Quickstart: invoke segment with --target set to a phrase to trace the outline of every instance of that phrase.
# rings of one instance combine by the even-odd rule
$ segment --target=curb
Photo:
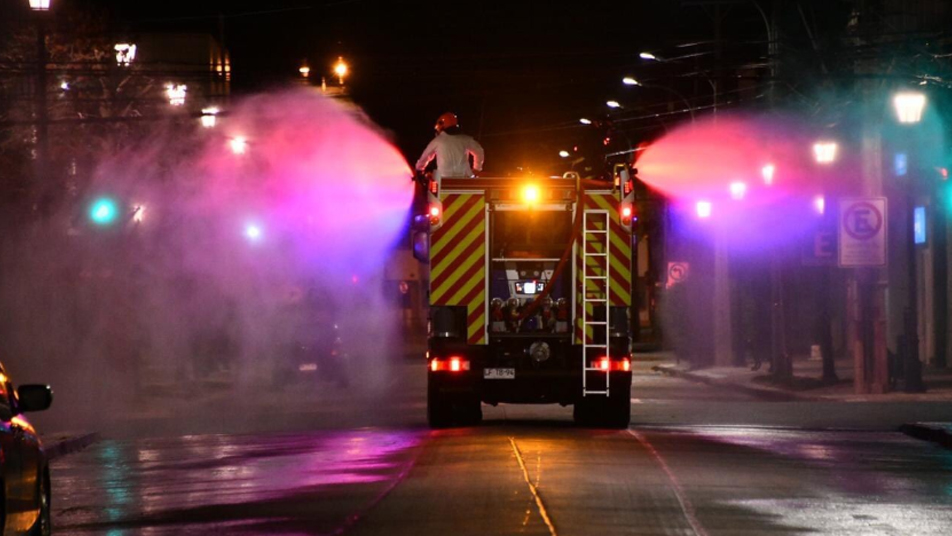
[[[72,453],[78,452],[99,440],[99,433],[86,433],[67,437],[53,441],[44,444],[43,449],[49,462]]]
[[[740,391],[750,395],[769,400],[778,401],[813,401],[824,400],[821,398],[808,396],[777,389],[754,387],[723,380],[713,379],[705,376],[663,365],[657,365],[651,368],[657,372],[699,383],[701,383],[720,388]]]
[[[916,439],[932,442],[947,449],[952,449],[952,433],[941,427],[935,426],[928,423],[910,423],[901,425],[899,430],[906,435]]]

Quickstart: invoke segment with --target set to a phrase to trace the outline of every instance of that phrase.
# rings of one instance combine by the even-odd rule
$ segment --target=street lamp
[[[304,78],[309,78],[310,70],[310,68],[306,63],[299,68],[299,71],[300,75]]]
[[[729,186],[729,188],[732,199],[737,200],[743,200],[746,194],[747,186],[744,182],[738,181],[732,182]]]
[[[116,58],[117,64],[121,67],[128,67],[136,57],[137,45],[128,43],[119,43],[114,46],[114,50],[116,51]]]
[[[658,61],[658,58],[653,54],[649,52],[641,52],[639,55],[640,58],[646,60],[654,61]]]
[[[349,72],[348,65],[344,62],[343,58],[339,56],[338,60],[334,67],[334,72],[338,77],[340,85],[344,85],[344,78]]]
[[[171,106],[183,106],[185,103],[185,99],[187,90],[187,86],[183,84],[168,84],[166,87],[166,92]]]
[[[894,96],[893,103],[897,113],[899,122],[905,124],[915,124],[921,121],[923,109],[926,103],[925,95],[917,92],[903,92]]]
[[[621,108],[621,104],[618,102],[614,100],[610,100],[606,102],[607,107],[615,109],[620,108]]]
[[[217,122],[217,115],[220,110],[216,107],[202,108],[201,123],[204,128],[212,128],[216,126]]]
[[[829,141],[818,141],[813,146],[814,157],[817,163],[826,165],[831,164],[836,161],[838,147],[837,143]]]
[[[762,174],[765,185],[769,186],[773,184],[776,168],[774,164],[766,164],[762,169]]]
[[[579,119],[579,122],[584,125],[592,125],[593,122],[589,119],[584,117]]]
[[[712,214],[712,203],[708,201],[698,201],[696,204],[696,213],[699,218],[704,219],[710,218]]]
[[[248,143],[246,138],[241,136],[237,136],[229,140],[229,145],[232,152],[236,155],[242,155],[246,153],[248,147]]]
[[[677,97],[682,100],[686,107],[686,110],[690,113],[692,124],[695,120],[694,108],[683,94],[669,87],[656,85],[646,85],[633,77],[629,76],[625,76],[622,80],[622,83],[627,86],[637,86],[652,89],[659,89],[667,92]]]
[[[567,158],[571,155],[570,154],[569,152],[565,150],[561,150],[560,152],[559,150],[559,156],[562,158]]]
[[[34,11],[48,11],[50,8],[51,0],[29,0],[30,7]]]

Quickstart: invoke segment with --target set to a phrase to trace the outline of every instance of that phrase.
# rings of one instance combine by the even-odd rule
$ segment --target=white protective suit
[[[438,167],[435,174],[437,181],[443,177],[462,178],[472,178],[474,170],[481,171],[484,163],[484,152],[482,146],[470,136],[463,134],[449,134],[445,131],[439,133],[428,145],[416,164],[416,169],[423,171],[435,156]],[[471,168],[469,158],[471,154],[473,158],[473,164]]]

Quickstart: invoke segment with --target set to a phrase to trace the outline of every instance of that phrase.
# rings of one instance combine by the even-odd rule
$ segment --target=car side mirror
[[[53,395],[51,387],[47,385],[22,385],[17,389],[19,411],[24,412],[44,411],[52,405]]]

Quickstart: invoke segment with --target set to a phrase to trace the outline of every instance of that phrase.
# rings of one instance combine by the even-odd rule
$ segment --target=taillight
[[[437,182],[433,180],[429,181],[429,191],[434,195],[438,194],[439,187]]]
[[[436,206],[430,206],[429,211],[430,223],[435,226],[440,220],[440,215],[441,211],[440,207]]]
[[[603,357],[592,362],[591,367],[606,372],[612,371],[631,372],[631,362],[629,358],[614,359],[610,359],[607,357]]]
[[[625,181],[623,185],[623,194],[626,196],[632,192],[633,188],[633,181],[629,180],[630,181]]]
[[[464,371],[469,371],[471,367],[470,361],[464,358],[455,356],[447,358],[433,358],[430,362],[430,370],[434,372],[449,372],[456,373]]]

